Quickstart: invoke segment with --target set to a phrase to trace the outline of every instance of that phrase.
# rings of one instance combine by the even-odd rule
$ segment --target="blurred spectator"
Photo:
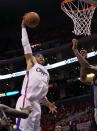
[[[55,131],[62,131],[62,127],[58,125],[55,127]]]
[[[70,131],[77,131],[77,128],[75,122],[70,121]]]
[[[80,131],[81,129],[81,131],[86,130],[84,131],[88,130],[93,131],[92,124],[91,125],[92,116],[91,112],[87,113],[85,113],[85,114],[75,118],[74,120],[70,120],[72,121],[71,124],[69,119],[69,121],[66,121],[66,118],[67,120],[70,116],[72,119],[72,116],[76,114],[77,115],[75,116],[79,116],[77,114],[82,113],[80,112],[85,112],[87,108],[88,109],[90,107],[90,103],[88,102],[83,102],[75,104],[73,103],[74,104],[65,105],[65,107],[62,103],[62,106],[58,107],[57,112],[58,113],[56,113],[52,115],[53,114],[48,114],[48,110],[47,112],[45,108],[41,121],[42,126],[44,130],[42,131],[54,131],[54,130],[55,125],[61,125],[61,127],[62,127],[64,131],[78,131],[76,130]]]

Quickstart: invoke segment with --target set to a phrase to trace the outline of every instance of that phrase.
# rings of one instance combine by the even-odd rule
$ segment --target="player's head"
[[[57,125],[55,128],[55,131],[62,131],[62,127]]]
[[[44,65],[45,64],[45,60],[43,55],[40,53],[36,53],[34,56],[39,64]]]
[[[80,53],[82,56],[82,57],[86,59],[87,57],[87,50],[82,49],[80,52]]]

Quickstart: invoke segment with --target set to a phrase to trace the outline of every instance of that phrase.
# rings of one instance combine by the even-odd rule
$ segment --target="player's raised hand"
[[[78,41],[77,39],[72,39],[73,47],[72,45],[72,50],[77,49],[77,45]]]

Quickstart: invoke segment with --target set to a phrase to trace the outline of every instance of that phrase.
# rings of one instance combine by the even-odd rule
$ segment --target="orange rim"
[[[88,8],[80,10],[68,10],[63,8],[63,5],[70,2],[74,1],[76,0],[63,0],[65,1],[61,2],[61,9],[66,12],[75,12],[76,13],[80,11],[81,12],[82,12],[94,9],[95,7],[96,9],[96,7],[92,5]]]

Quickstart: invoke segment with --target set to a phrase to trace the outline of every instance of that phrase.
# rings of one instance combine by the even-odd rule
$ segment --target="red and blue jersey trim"
[[[24,108],[27,95],[27,92],[29,80],[29,71],[27,71],[27,82],[26,86],[24,99],[23,102],[22,108]],[[17,123],[17,131],[23,131],[19,129],[21,120],[21,118],[18,118]]]

